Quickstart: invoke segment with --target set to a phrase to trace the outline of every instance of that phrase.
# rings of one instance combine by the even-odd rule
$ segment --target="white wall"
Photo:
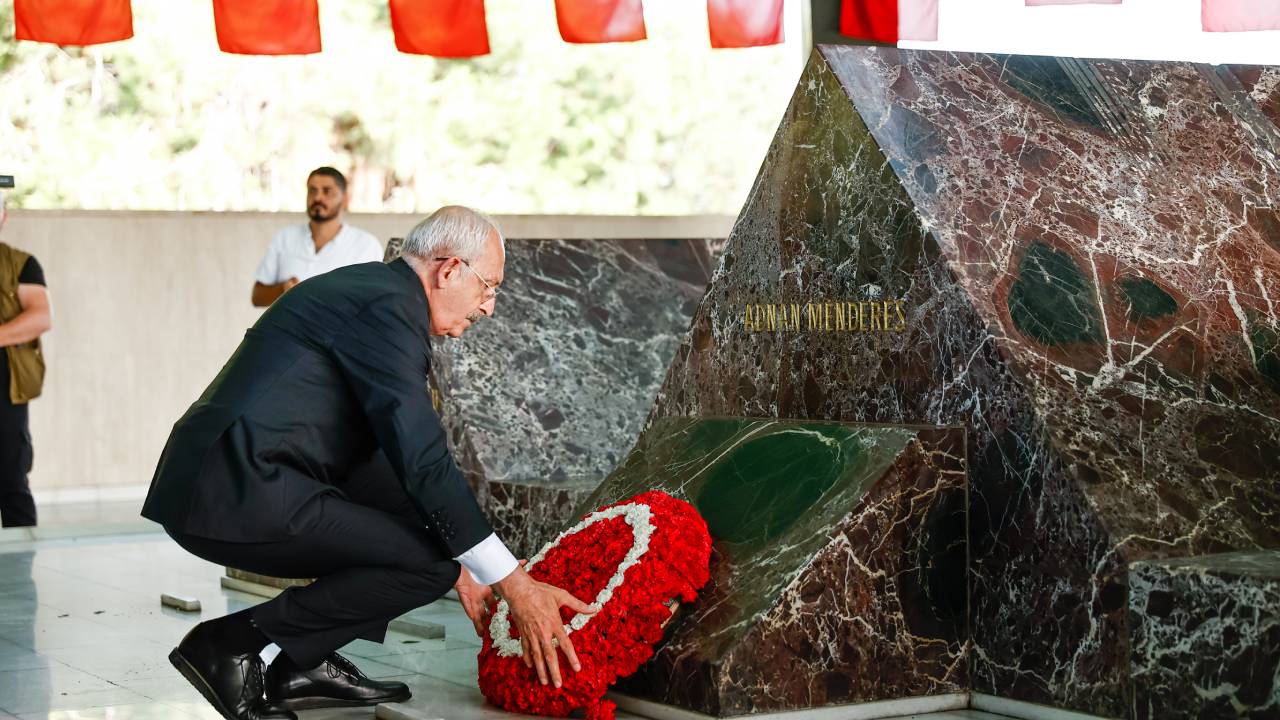
[[[272,234],[282,225],[306,220],[301,214],[56,211],[12,211],[0,240],[36,255],[46,272],[55,309],[54,330],[44,337],[49,372],[43,396],[32,403],[32,431],[36,459],[31,482],[40,501],[73,501],[139,497],[147,482],[173,423],[206,386],[260,313],[249,304],[252,274]],[[726,237],[732,217],[653,218],[514,216],[496,218],[508,237],[538,239],[559,237],[600,238]],[[349,221],[385,240],[402,235],[421,218],[407,215],[352,215]]]
[[[902,41],[902,47],[923,49],[1081,57],[1187,61],[1209,63],[1260,64],[1280,64],[1280,31],[1242,32],[1203,32],[1201,20],[1202,0],[1125,0],[1117,4],[1077,4],[1028,7],[1023,0],[939,0],[938,41]]]

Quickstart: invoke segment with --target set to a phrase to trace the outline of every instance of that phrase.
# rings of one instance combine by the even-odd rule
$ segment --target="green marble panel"
[[[1256,324],[1251,333],[1251,340],[1255,365],[1268,384],[1275,392],[1280,393],[1280,333],[1262,324]]]
[[[1128,313],[1133,320],[1156,319],[1174,314],[1178,309],[1177,301],[1157,284],[1145,278],[1130,278],[1119,281],[1118,285],[1128,303]]]
[[[770,540],[784,533],[855,465],[862,469],[869,455],[864,448],[865,437],[844,428],[815,427],[811,428],[787,428],[765,434],[737,445],[708,471],[708,478],[697,493],[694,503],[705,519],[713,536],[725,542],[746,545]],[[741,422],[719,421],[729,427]],[[715,447],[700,447],[701,450],[715,451]]]
[[[664,418],[656,420],[642,435],[632,453],[584,505],[583,511],[655,488],[695,504],[706,520],[714,540],[715,611],[704,620],[715,625],[701,628],[712,640],[701,648],[711,659],[719,656],[775,601],[782,590],[826,543],[831,530],[856,507],[868,490],[887,472],[918,432],[910,427],[760,419],[694,418]]]
[[[1017,269],[1017,279],[1009,292],[1009,310],[1012,321],[1019,330],[1044,345],[1063,345],[1074,342],[1098,342],[1102,337],[1097,295],[1093,285],[1069,254],[1038,242],[1031,245]]]

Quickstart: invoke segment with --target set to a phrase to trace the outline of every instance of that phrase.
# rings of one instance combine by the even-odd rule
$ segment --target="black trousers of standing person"
[[[437,599],[454,586],[461,566],[427,533],[385,460],[379,460],[342,486],[346,498],[336,494],[315,496],[289,523],[299,530],[286,541],[258,543],[233,543],[167,531],[180,546],[197,556],[214,563],[277,577],[316,577],[311,585],[291,588],[255,607],[250,615],[260,631],[302,668],[314,667],[346,643],[359,638],[381,643],[391,619]]]
[[[29,484],[28,477],[33,461],[33,451],[30,434],[28,404],[11,404],[6,392],[0,399],[0,523],[3,527],[34,526],[37,521],[36,508]]]

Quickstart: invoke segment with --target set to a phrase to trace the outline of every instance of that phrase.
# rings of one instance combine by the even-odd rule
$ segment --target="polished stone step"
[[[1134,692],[1131,720],[1230,720],[1280,716],[1280,613],[1280,550],[1260,550],[1133,563],[1129,571],[1130,666]]]

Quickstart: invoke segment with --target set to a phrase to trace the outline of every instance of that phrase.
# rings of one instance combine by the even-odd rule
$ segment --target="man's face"
[[[322,222],[334,219],[341,213],[344,199],[344,194],[332,177],[321,175],[313,175],[308,178],[307,185],[307,215],[313,222]]]
[[[491,234],[482,255],[465,264],[458,257],[431,262],[432,291],[430,295],[431,334],[458,337],[480,318],[493,316],[496,308],[496,292],[504,277],[505,253],[497,232]]]

